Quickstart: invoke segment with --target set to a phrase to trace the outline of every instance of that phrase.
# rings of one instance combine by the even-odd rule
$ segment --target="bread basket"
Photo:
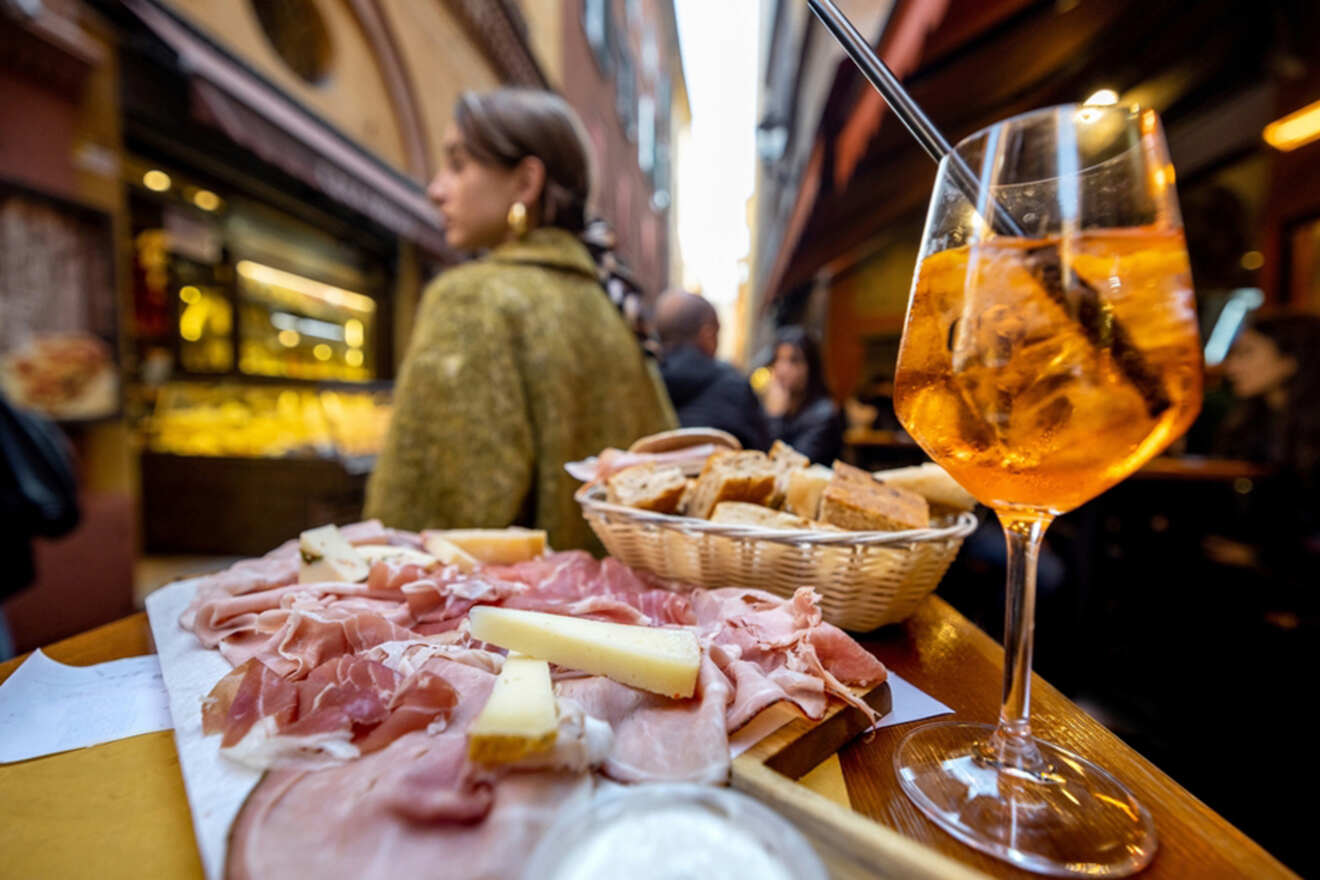
[[[762,589],[789,598],[799,586],[815,588],[825,619],[844,629],[861,632],[906,619],[939,582],[956,555],[964,538],[977,528],[977,518],[970,512],[945,520],[936,528],[895,532],[788,530],[720,523],[659,513],[608,503],[603,484],[586,485],[576,494],[585,518],[610,554],[631,566],[668,578],[710,588],[733,586]]]

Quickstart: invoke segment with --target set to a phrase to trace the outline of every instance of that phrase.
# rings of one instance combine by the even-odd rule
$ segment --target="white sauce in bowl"
[[[790,875],[753,835],[729,821],[700,807],[681,805],[647,812],[623,815],[587,834],[571,857],[564,860],[546,880],[591,880],[608,877],[626,878],[630,880],[674,880],[697,877],[707,880],[794,880]]]

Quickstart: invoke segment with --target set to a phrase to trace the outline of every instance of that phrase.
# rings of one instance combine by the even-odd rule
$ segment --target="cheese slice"
[[[675,698],[687,698],[694,694],[701,654],[697,636],[691,630],[620,624],[539,612],[490,606],[476,606],[469,613],[470,632],[474,638],[574,669],[605,676],[624,684]]]
[[[473,529],[430,531],[423,533],[424,543],[434,535],[460,548],[484,564],[505,565],[517,563],[543,555],[546,549],[546,531],[511,527],[504,529]]]
[[[510,653],[494,684],[487,702],[468,730],[468,753],[472,760],[487,763],[509,763],[551,750],[556,742],[558,725],[557,708],[547,661]]]
[[[362,545],[354,548],[370,565],[386,559],[404,563],[416,564],[428,569],[440,565],[440,560],[433,555],[410,548],[390,545]]]
[[[366,579],[370,570],[370,564],[343,536],[334,524],[302,532],[300,536],[301,561],[299,571],[299,583],[338,582],[356,582]]]
[[[470,573],[480,564],[479,560],[458,546],[442,537],[439,532],[422,532],[423,545],[427,552],[437,559],[440,563],[447,566],[452,565],[457,566],[463,573]]]

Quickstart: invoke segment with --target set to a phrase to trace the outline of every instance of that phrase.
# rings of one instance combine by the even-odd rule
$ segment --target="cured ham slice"
[[[587,713],[608,722],[615,732],[613,746],[601,769],[605,774],[621,782],[683,781],[715,784],[728,778],[730,759],[725,720],[726,705],[732,697],[729,681],[710,659],[703,660],[696,696],[685,700],[674,700],[644,692],[598,676],[562,680],[556,684],[557,693],[580,704]]]
[[[873,708],[854,695],[849,685],[870,686],[885,680],[885,666],[835,626],[823,622],[814,591],[809,588],[799,589],[790,601],[759,590],[732,588],[693,592],[693,608],[712,659],[737,687],[727,718],[729,730],[739,728],[767,706],[782,699],[795,703],[809,718],[821,718],[826,708],[824,693],[832,694],[862,710],[873,723],[877,718]]]
[[[491,567],[485,570],[499,577],[524,583],[529,587],[527,592],[511,597],[502,604],[508,607],[593,617],[619,622],[655,625],[673,624],[690,625],[696,622],[688,597],[681,590],[691,589],[634,570],[611,557],[599,562],[583,551],[570,551],[541,557],[511,566]]]
[[[296,604],[283,616],[275,614],[266,616],[269,623],[280,622],[262,639],[225,639],[220,644],[221,654],[233,664],[255,657],[279,674],[292,679],[300,679],[322,664],[347,654],[352,655],[385,642],[409,637],[409,632],[377,614],[334,605],[323,607],[315,602],[301,607]]]
[[[429,877],[514,878],[520,874],[526,857],[559,812],[592,795],[593,779],[590,773],[558,771],[515,772],[496,778],[472,768],[464,759],[466,746],[462,736],[415,733],[396,740],[390,747],[345,765],[311,773],[284,771],[269,773],[253,791],[232,827],[226,870],[229,880],[306,877],[330,880],[378,877]]]
[[[456,628],[474,604],[498,604],[527,590],[526,585],[516,581],[508,581],[493,577],[481,577],[461,574],[456,568],[445,569],[444,576],[422,578],[400,585],[400,591],[406,605],[408,626],[416,631],[430,634]]]
[[[223,571],[199,579],[198,589],[193,601],[181,617],[181,626],[193,632],[193,621],[199,609],[206,603],[221,596],[237,596],[296,583],[300,561],[298,540],[293,538],[258,559],[243,560]],[[340,531],[349,542],[356,545],[388,543],[420,548],[420,541],[415,534],[386,528],[377,520],[368,520],[343,527]]]
[[[230,757],[248,765],[263,767],[347,759],[381,749],[407,733],[445,722],[459,703],[459,693],[440,673],[425,667],[406,677],[375,660],[351,654],[325,662],[295,685],[254,658],[222,678],[203,703],[203,732],[222,733],[221,750]]]
[[[298,692],[295,686],[257,661],[250,661],[223,677],[203,701],[203,732],[209,734],[224,732],[220,747],[230,747],[242,739],[259,719],[270,718],[278,724],[288,725],[297,715]]]

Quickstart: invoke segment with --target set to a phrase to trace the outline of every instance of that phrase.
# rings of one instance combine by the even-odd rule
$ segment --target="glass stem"
[[[1006,606],[1004,632],[1004,666],[1003,695],[998,726],[989,745],[999,765],[1030,771],[1042,771],[1044,762],[1031,736],[1030,717],[1030,693],[1034,631],[1038,555],[1044,533],[1052,519],[1051,515],[1038,511],[998,511],[1006,539],[1007,557]]]

